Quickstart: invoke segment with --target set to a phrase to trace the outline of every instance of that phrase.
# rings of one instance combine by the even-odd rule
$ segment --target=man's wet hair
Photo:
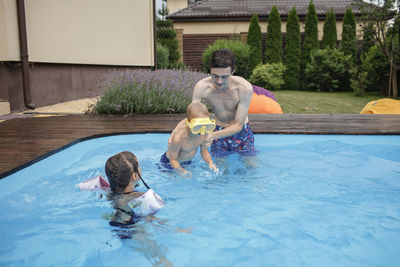
[[[226,68],[230,66],[232,72],[235,68],[235,55],[230,49],[224,48],[221,49],[215,50],[211,55],[209,63],[209,68]]]

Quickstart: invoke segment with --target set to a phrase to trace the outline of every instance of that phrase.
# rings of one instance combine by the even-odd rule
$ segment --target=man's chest
[[[237,90],[231,90],[227,91],[217,91],[213,92],[209,95],[208,99],[213,106],[218,109],[232,109],[236,107],[240,100],[239,95]]]

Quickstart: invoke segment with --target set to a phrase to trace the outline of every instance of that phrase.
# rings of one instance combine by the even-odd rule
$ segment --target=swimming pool
[[[148,266],[157,262],[160,256],[178,266],[400,266],[400,167],[400,136],[277,135],[256,135],[257,160],[259,167],[247,170],[237,155],[228,158],[230,164],[218,174],[211,173],[197,155],[192,178],[187,180],[160,170],[155,166],[167,145],[168,134],[143,134],[139,135],[122,135],[93,139],[76,144],[31,166],[0,180],[0,266]],[[108,157],[123,150],[130,150],[138,156],[145,181],[166,201],[166,206],[156,215],[170,226],[158,222],[140,223],[137,237],[122,240],[108,223],[107,218],[112,212],[110,204],[100,192],[81,192],[74,185],[104,172],[104,163]],[[176,232],[175,228],[192,228],[191,233]]]

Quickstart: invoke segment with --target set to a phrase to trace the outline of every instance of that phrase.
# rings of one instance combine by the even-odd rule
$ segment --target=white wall
[[[120,65],[147,66],[152,66],[154,61],[153,36],[153,0],[147,0],[97,0],[25,0],[29,61],[36,62],[83,64]],[[6,37],[0,43],[0,61],[19,60],[19,50],[16,8],[15,0],[0,0],[0,34]]]

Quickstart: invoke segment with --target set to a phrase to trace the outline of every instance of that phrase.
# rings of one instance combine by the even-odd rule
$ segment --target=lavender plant
[[[145,69],[140,70],[112,71],[104,75],[100,81],[99,85],[104,93],[92,111],[99,114],[131,114],[168,113],[185,113],[187,105],[191,102],[192,93],[194,86],[198,81],[208,75],[204,73],[186,70],[173,70],[169,69],[152,71]]]

